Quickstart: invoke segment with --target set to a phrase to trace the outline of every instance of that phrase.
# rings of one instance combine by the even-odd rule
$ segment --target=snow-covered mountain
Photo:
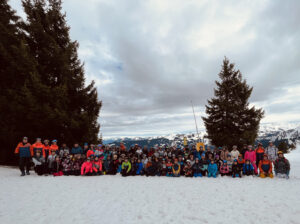
[[[262,142],[264,146],[267,146],[268,142],[271,141],[278,145],[280,141],[285,141],[290,146],[300,144],[300,127],[299,123],[297,124],[289,124],[285,127],[277,124],[270,123],[268,124],[261,125],[258,138],[257,138],[256,142]],[[186,134],[171,134],[166,136],[146,137],[133,137],[113,138],[104,140],[104,144],[118,144],[123,141],[127,148],[134,144],[145,145],[152,147],[156,145],[166,145],[164,144],[173,145],[183,145],[184,137],[186,137],[189,144],[194,143],[198,140],[197,134],[193,133]],[[201,132],[199,135],[202,140],[205,135],[205,132]],[[207,144],[209,143],[207,139],[204,138],[204,142]]]

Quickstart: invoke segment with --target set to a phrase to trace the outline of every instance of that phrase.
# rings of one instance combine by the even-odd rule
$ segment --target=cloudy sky
[[[204,128],[200,116],[204,114],[204,105],[213,95],[214,82],[218,77],[224,55],[233,62],[254,89],[250,100],[253,105],[264,108],[266,115],[262,123],[279,122],[300,122],[300,1],[259,0],[239,1],[169,0],[131,1],[113,0],[64,0],[63,9],[66,13],[68,23],[71,27],[71,38],[80,42],[79,55],[85,66],[87,81],[95,80],[103,105],[99,121],[103,137],[122,136],[146,136],[195,131],[195,126],[190,102],[193,100],[200,130]],[[9,1],[21,16],[23,14],[20,0]]]

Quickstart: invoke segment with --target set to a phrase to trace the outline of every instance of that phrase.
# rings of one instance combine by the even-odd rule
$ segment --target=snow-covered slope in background
[[[40,177],[33,174],[25,177],[20,177],[17,169],[0,167],[1,180],[0,185],[0,223],[10,224],[21,223],[25,224],[34,223],[65,224],[90,223],[131,223],[186,223],[219,223],[226,224],[241,223],[245,224],[256,223],[300,223],[300,148],[286,156],[290,159],[292,170],[290,179],[263,179],[255,177],[244,177],[240,179],[235,179],[227,177],[219,177],[215,179],[205,178],[194,179],[196,178],[140,177],[103,176],[97,177],[84,177],[64,176],[60,177],[44,176]]]

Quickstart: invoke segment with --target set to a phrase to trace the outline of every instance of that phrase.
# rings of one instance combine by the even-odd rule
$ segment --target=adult
[[[26,167],[26,174],[29,175],[30,175],[30,171],[29,173],[30,167],[30,160],[32,155],[33,157],[33,152],[30,143],[28,143],[28,139],[27,137],[23,137],[23,140],[17,146],[14,153],[17,154],[19,154],[19,167],[21,172],[21,176],[25,176],[25,172],[24,167]]]
[[[247,150],[247,144],[244,144],[242,150],[241,148],[241,153],[244,159],[245,155],[245,154]]]
[[[267,155],[265,154],[264,154],[263,158],[264,159],[259,161],[259,168],[260,174],[258,175],[262,178],[268,177],[273,178],[272,167],[272,162],[269,160]]]
[[[76,154],[83,154],[83,150],[82,149],[79,145],[78,143],[75,143],[73,148],[71,150],[71,154],[75,155]]]
[[[275,171],[275,175],[278,177],[289,178],[290,167],[290,163],[289,162],[284,156],[283,152],[281,151],[279,151],[278,154],[278,158],[275,160],[274,165]]]
[[[42,142],[41,143],[41,138],[37,138],[35,143],[32,145],[31,145],[33,153],[34,157],[35,156],[37,151],[43,152],[44,159],[45,157],[44,146]]]
[[[278,149],[270,140],[269,145],[265,150],[265,152],[268,156],[269,160],[270,160],[274,163],[277,158],[278,150]]]
[[[256,155],[256,165],[258,166],[260,161],[263,160],[265,152],[264,147],[263,149],[262,143],[258,143],[258,147],[255,149]]]
[[[58,152],[59,148],[57,144],[57,140],[52,140],[52,143],[49,150],[50,150],[50,151],[52,155],[53,150],[57,156],[59,152],[59,150]]]
[[[230,153],[232,160],[237,160],[240,153],[239,152],[237,149],[237,147],[238,146],[234,145],[232,151]]]

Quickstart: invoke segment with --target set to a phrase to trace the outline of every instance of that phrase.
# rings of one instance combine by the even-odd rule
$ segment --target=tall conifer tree
[[[257,136],[260,121],[264,114],[263,109],[256,109],[254,106],[249,108],[249,103],[248,101],[253,89],[242,78],[242,74],[239,70],[235,70],[234,66],[226,57],[223,62],[222,70],[219,74],[221,81],[216,81],[217,89],[215,89],[215,97],[208,101],[206,108],[207,117],[202,117],[207,131],[207,136],[211,141],[211,143],[217,146],[226,146],[231,147],[234,145],[242,146],[242,144],[253,144]]]

